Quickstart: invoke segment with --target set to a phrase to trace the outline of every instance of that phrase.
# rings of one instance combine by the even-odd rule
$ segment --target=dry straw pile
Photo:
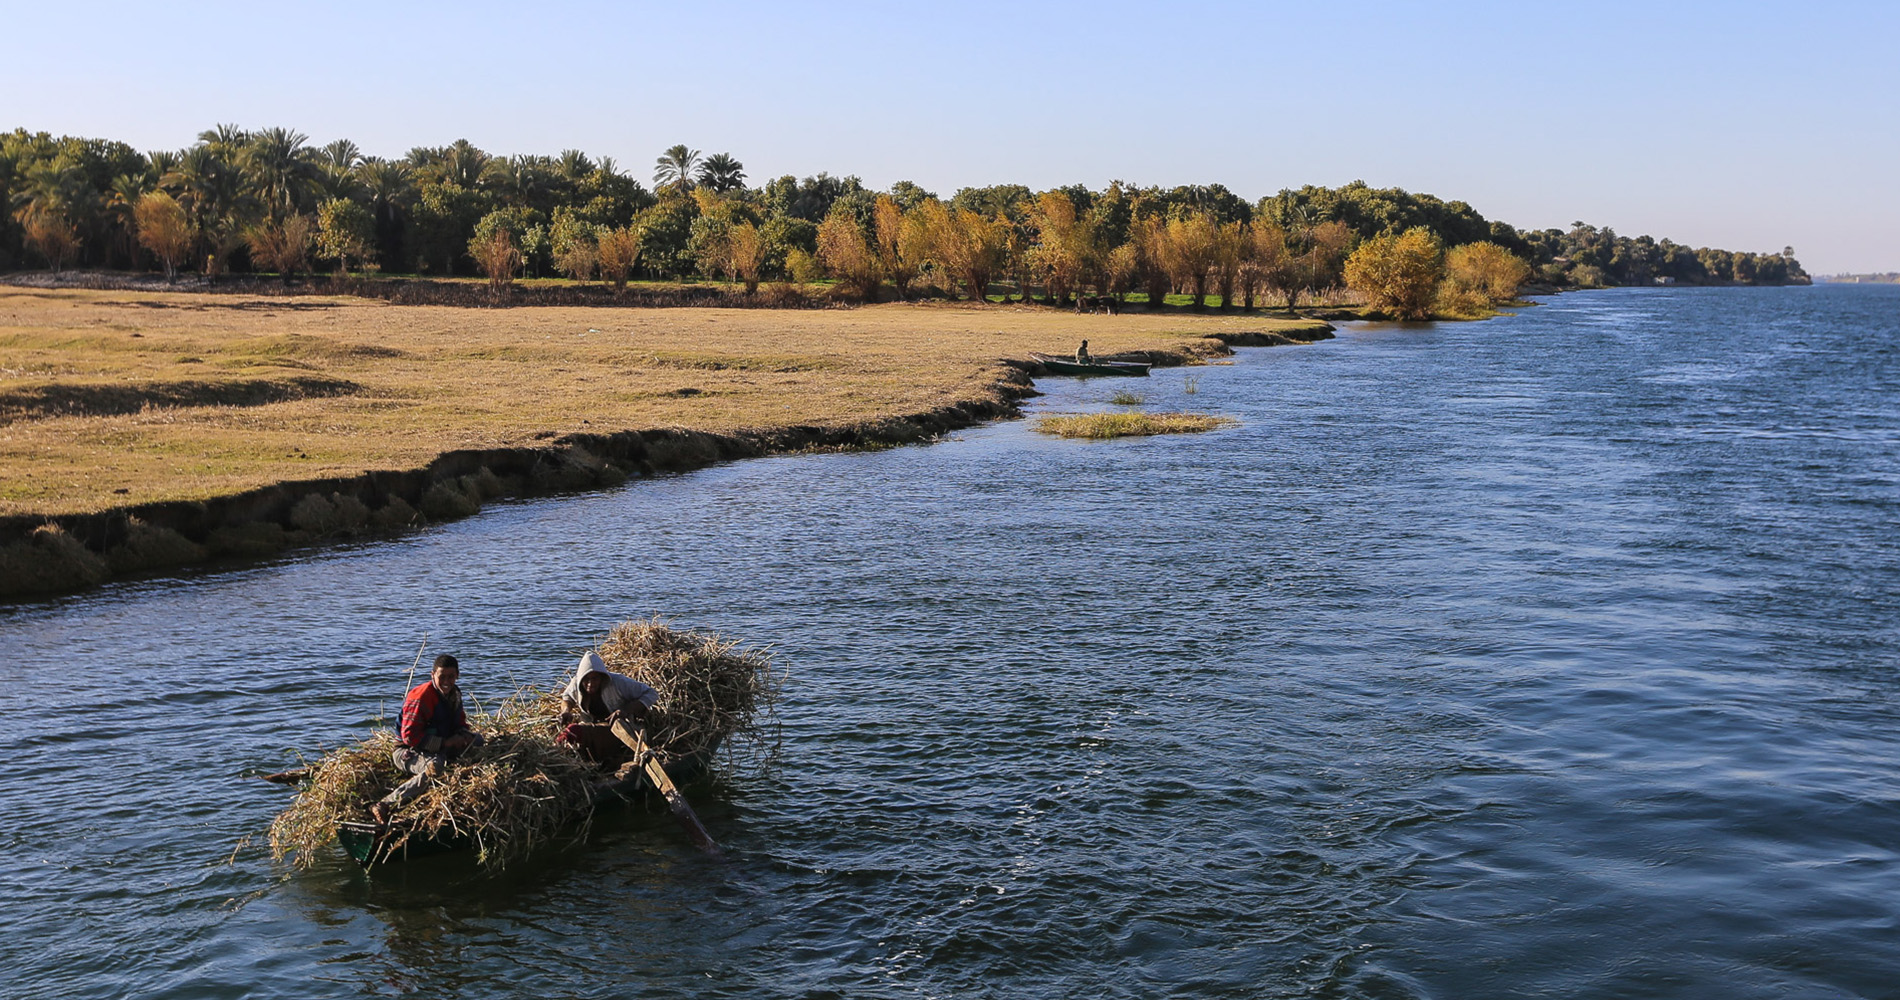
[[[596,801],[596,786],[607,777],[571,748],[556,743],[560,691],[523,688],[492,714],[470,718],[487,740],[439,773],[429,788],[394,814],[382,851],[396,855],[415,840],[451,841],[474,847],[482,864],[495,869],[552,841],[584,836]],[[676,630],[655,619],[621,623],[597,647],[610,669],[642,680],[659,691],[658,712],[648,720],[648,739],[664,763],[707,758],[723,746],[729,759],[765,763],[778,746],[774,711],[780,680],[766,651],[740,649],[737,643],[711,634]],[[274,853],[306,868],[313,864],[343,821],[368,821],[368,807],[406,777],[393,765],[394,733],[382,730],[363,742],[334,750],[315,762],[297,799],[274,821],[269,835]]]
[[[659,692],[657,711],[648,721],[649,742],[659,748],[662,762],[689,757],[708,757],[723,746],[729,758],[749,756],[768,759],[776,754],[778,743],[775,709],[781,679],[773,672],[768,651],[742,648],[737,642],[709,633],[675,630],[656,619],[622,622],[596,648],[610,670],[641,680]]]

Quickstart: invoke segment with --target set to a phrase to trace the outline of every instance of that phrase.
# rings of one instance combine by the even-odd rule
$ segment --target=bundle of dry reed
[[[441,770],[423,793],[402,806],[391,819],[382,850],[396,854],[414,839],[466,841],[477,849],[482,864],[496,868],[555,839],[584,836],[593,811],[593,789],[604,774],[572,748],[555,742],[560,692],[523,687],[502,703],[493,715],[478,715],[470,720],[486,741]],[[658,619],[622,622],[598,647],[609,668],[653,686],[661,697],[647,725],[648,739],[663,762],[709,755],[723,745],[734,759],[750,750],[762,761],[777,749],[777,728],[759,720],[772,720],[780,683],[764,650],[740,650],[737,643],[711,634],[673,630]],[[336,749],[313,763],[298,798],[273,822],[269,836],[276,857],[292,857],[299,867],[310,867],[343,821],[368,821],[370,805],[408,777],[394,766],[395,734],[381,730],[360,743]]]
[[[706,757],[722,747],[731,761],[750,756],[762,764],[775,756],[780,743],[775,711],[783,679],[774,671],[768,651],[748,648],[712,633],[674,629],[657,617],[645,620],[629,620],[615,627],[596,647],[609,670],[629,676],[654,688],[660,697],[647,723],[648,739],[664,762],[695,756]]]
[[[426,789],[393,816],[382,850],[396,854],[415,839],[467,842],[476,849],[481,864],[496,868],[558,837],[583,837],[593,808],[592,787],[602,777],[592,764],[553,740],[543,721],[502,713],[470,720],[487,740],[438,772]],[[393,734],[385,730],[360,743],[335,750],[311,765],[307,782],[295,801],[273,821],[269,839],[278,858],[293,855],[298,866],[310,866],[343,821],[367,821],[369,806],[409,776],[397,771],[392,759],[397,743]]]

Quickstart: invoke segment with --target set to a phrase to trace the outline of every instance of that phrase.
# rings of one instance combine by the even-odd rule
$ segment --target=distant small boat
[[[1093,360],[1087,363],[1079,363],[1072,359],[1031,352],[1030,357],[1054,374],[1081,376],[1148,376],[1151,365],[1144,362],[1130,362]]]

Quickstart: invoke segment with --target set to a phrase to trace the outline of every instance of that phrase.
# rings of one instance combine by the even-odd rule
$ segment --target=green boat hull
[[[1136,362],[1121,362],[1097,361],[1082,363],[1042,354],[1031,354],[1033,359],[1053,374],[1077,376],[1148,376],[1150,364]]]

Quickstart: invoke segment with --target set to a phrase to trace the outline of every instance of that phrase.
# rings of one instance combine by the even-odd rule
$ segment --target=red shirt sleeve
[[[427,723],[433,714],[435,698],[432,686],[426,683],[413,688],[407,695],[400,716],[399,739],[404,745],[414,748],[422,747],[428,736]]]

